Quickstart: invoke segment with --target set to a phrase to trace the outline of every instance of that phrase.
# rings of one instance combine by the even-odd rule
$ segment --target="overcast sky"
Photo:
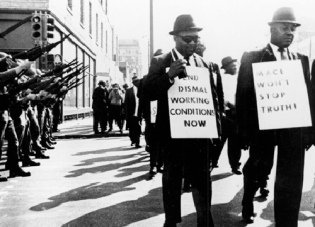
[[[199,34],[205,42],[207,49],[205,53],[205,58],[220,64],[223,57],[230,55],[235,58],[239,59],[244,51],[252,49],[256,47],[265,46],[268,41],[269,26],[267,22],[271,21],[274,12],[278,7],[289,6],[294,8],[298,17],[302,15],[311,17],[315,16],[315,0],[153,0],[154,4],[154,51],[161,48],[164,52],[168,52],[174,45],[173,37],[168,34],[173,28],[174,22],[177,16],[183,14],[191,14],[194,18],[197,26],[204,28]],[[110,20],[120,38],[132,38],[141,39],[143,43],[147,43],[147,37],[149,37],[150,0],[108,0],[108,7]]]

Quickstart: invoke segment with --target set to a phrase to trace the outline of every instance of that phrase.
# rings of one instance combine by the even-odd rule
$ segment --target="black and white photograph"
[[[315,0],[0,0],[0,227],[315,227]]]

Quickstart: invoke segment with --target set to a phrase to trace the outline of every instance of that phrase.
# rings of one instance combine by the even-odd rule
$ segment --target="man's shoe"
[[[237,175],[241,175],[243,173],[238,169],[232,169],[232,173],[236,174]]]
[[[120,130],[121,135],[123,132],[123,130]]]
[[[163,173],[163,168],[161,167],[157,167],[157,172],[159,173]]]
[[[56,149],[48,144],[45,144],[45,146],[44,147],[48,149]]]
[[[136,148],[140,148],[142,147],[138,144],[134,147]]]
[[[38,145],[35,145],[31,147],[36,151],[37,150],[48,150],[42,146]]]
[[[157,172],[154,171],[155,167],[151,167],[149,173],[149,174],[153,175],[157,173]]]
[[[268,197],[269,193],[269,190],[265,187],[261,187],[260,190],[261,197]]]
[[[4,182],[8,181],[7,177],[4,177],[0,175],[0,182]]]
[[[173,223],[165,222],[163,226],[164,227],[176,227],[177,226],[176,223]]]
[[[22,163],[22,167],[35,166],[40,166],[40,163],[32,161],[33,160],[29,160],[27,161],[23,161]]]
[[[254,219],[256,215],[254,214],[252,215],[242,215],[243,221],[248,224],[254,223]]]
[[[56,141],[56,138],[52,136],[51,136],[48,138],[52,141]]]
[[[9,177],[12,178],[20,176],[22,177],[26,177],[31,176],[31,173],[30,172],[26,172],[22,169],[19,167],[13,170],[10,170],[10,172]]]
[[[30,150],[29,156],[35,156],[36,154],[36,152],[32,150],[31,152]]]
[[[35,158],[38,159],[49,159],[50,157],[43,154],[36,154]]]

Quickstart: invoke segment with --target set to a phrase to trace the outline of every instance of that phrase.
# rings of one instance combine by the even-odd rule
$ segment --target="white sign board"
[[[171,132],[171,138],[218,138],[218,134],[216,122],[216,116],[214,108],[210,83],[209,70],[206,68],[187,66],[186,69],[188,77],[181,79],[175,78],[175,82],[168,92],[168,98]]]
[[[150,121],[151,123],[155,123],[156,122],[157,108],[157,100],[153,101],[151,101],[150,104],[150,115],[151,113],[150,117]]]
[[[252,64],[253,69],[258,113],[259,125],[260,130],[277,129],[303,127],[312,126],[308,94],[303,73],[301,61],[297,60],[298,61],[280,61],[257,63]]]

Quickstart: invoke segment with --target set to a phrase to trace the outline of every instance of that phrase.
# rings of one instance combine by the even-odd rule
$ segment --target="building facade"
[[[123,74],[119,70],[118,64],[115,60],[117,49],[117,36],[107,14],[108,7],[107,0],[26,0],[0,0],[0,30],[4,30],[36,12],[47,13],[50,17],[54,19],[54,37],[49,39],[49,43],[58,41],[68,34],[72,34],[63,43],[52,50],[49,54],[61,54],[64,63],[70,62],[74,59],[76,59],[85,66],[90,66],[85,71],[83,84],[69,91],[63,103],[63,114],[67,119],[67,116],[76,116],[92,112],[92,93],[99,80],[108,81],[110,84],[113,79],[122,78]],[[0,38],[0,50],[10,54],[14,54],[34,47],[34,41],[31,36],[31,22],[27,22],[6,36],[6,40]],[[40,59],[36,61],[36,65],[40,67]]]
[[[119,67],[121,72],[123,72],[124,76],[124,82],[128,84],[131,82],[131,78],[135,73],[138,77],[142,78],[143,74],[142,73],[143,64],[142,66],[142,55],[139,41],[136,39],[120,39],[119,42]]]

